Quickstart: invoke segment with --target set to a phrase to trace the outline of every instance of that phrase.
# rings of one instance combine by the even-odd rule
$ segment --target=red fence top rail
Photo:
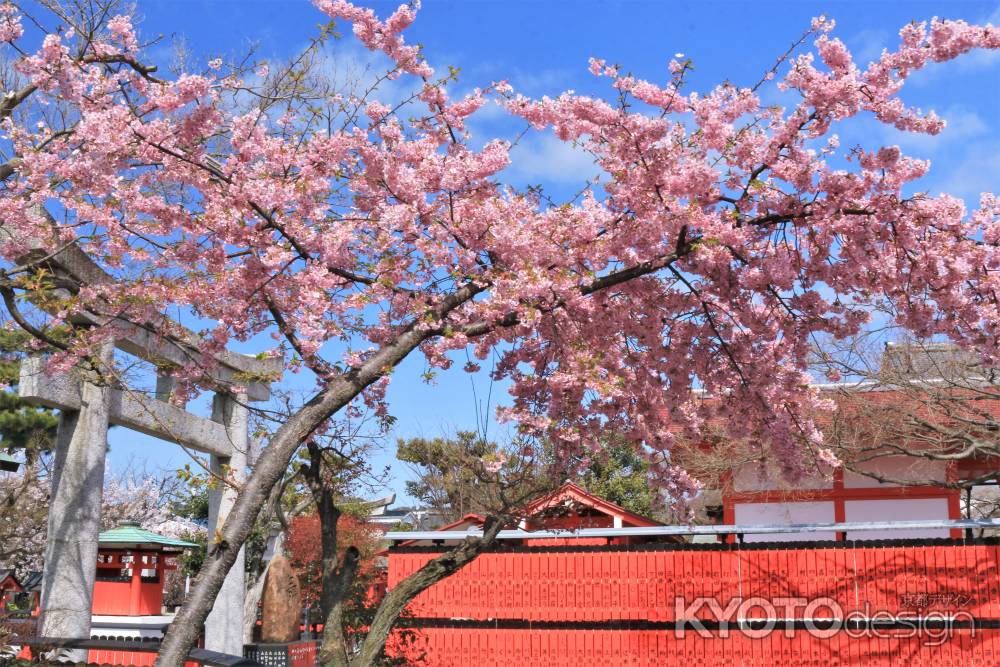
[[[758,534],[791,534],[820,532],[955,529],[1000,529],[1000,519],[963,519],[959,520],[918,520],[902,521],[781,524],[755,525],[751,524],[703,525],[687,525],[611,528],[583,528],[575,530],[504,530],[499,532],[498,540],[511,540],[602,537],[639,537],[705,535]],[[483,532],[479,527],[461,531],[391,531],[384,534],[385,539],[392,541],[450,541],[482,536]]]

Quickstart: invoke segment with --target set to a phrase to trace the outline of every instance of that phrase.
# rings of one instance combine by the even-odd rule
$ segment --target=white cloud
[[[600,173],[600,168],[594,164],[593,156],[568,142],[561,141],[551,133],[527,135],[511,152],[511,165],[505,172],[513,180],[528,184],[557,182],[583,185],[585,181]]]
[[[888,47],[893,44],[892,36],[888,30],[882,29],[863,29],[848,40],[855,62],[863,70],[871,62],[879,58],[884,48]]]
[[[980,194],[984,192],[1000,192],[1000,142],[996,141],[970,143],[963,156],[942,169],[937,171],[938,175],[945,174],[936,184],[935,191],[948,193],[963,198],[970,208],[978,206]]]
[[[1000,63],[1000,51],[977,49],[950,61],[941,63],[929,63],[926,67],[911,74],[908,80],[908,84],[919,87],[926,87],[946,80],[952,77],[976,73],[993,67]]]
[[[931,135],[900,131],[887,125],[881,125],[884,129],[883,144],[899,144],[904,149],[915,150],[924,155],[939,152],[943,149],[954,149],[957,144],[989,133],[990,127],[976,111],[962,106],[952,106],[942,111],[938,111],[938,115],[945,120],[947,124],[944,130],[937,135]]]
[[[568,83],[575,79],[579,76],[564,69],[543,69],[529,72],[518,71],[509,77],[509,81],[516,91],[524,94],[536,96],[545,95],[555,96],[562,93],[569,87]],[[581,70],[585,69],[581,65]]]
[[[323,51],[317,59],[315,71],[317,75],[323,76],[345,95],[352,93],[361,95],[374,85],[375,89],[367,98],[392,106],[409,97],[422,85],[415,78],[404,75],[394,79],[380,80],[382,76],[392,68],[392,62],[381,53],[372,52],[356,42],[336,42],[333,47]]]

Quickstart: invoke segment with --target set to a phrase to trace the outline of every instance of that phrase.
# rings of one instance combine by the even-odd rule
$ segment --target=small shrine
[[[137,522],[125,522],[115,528],[101,533],[99,537],[97,568],[93,594],[93,616],[157,616],[161,615],[165,575],[167,571],[176,569],[175,557],[185,549],[198,547],[193,543],[163,536],[141,528]]]
[[[197,548],[197,544],[164,536],[141,528],[137,522],[124,522],[117,527],[99,534],[99,538],[89,638],[110,643],[104,648],[84,650],[77,660],[100,665],[131,665],[135,667],[152,667],[156,657],[155,648],[174,616],[163,613],[163,598],[166,573],[176,569],[176,557],[186,549]],[[17,657],[30,660],[32,653],[28,646],[23,646]],[[137,642],[150,642],[149,648],[137,647]],[[196,667],[197,662],[189,661],[185,665]]]
[[[8,618],[12,616],[37,616],[38,610],[38,602],[41,574],[37,572],[30,572],[23,580],[18,578],[12,570],[0,570],[0,617]]]
[[[132,665],[138,667],[150,667],[156,659],[155,652],[133,650],[127,642],[144,641],[159,641],[173,617],[162,613],[164,586],[167,572],[176,569],[176,557],[186,549],[197,548],[197,544],[164,536],[141,528],[138,522],[123,522],[117,527],[99,534],[98,553],[92,605],[91,636],[100,639],[126,642],[121,648],[92,649],[88,653],[86,662],[104,665]],[[196,665],[190,661],[185,665]]]

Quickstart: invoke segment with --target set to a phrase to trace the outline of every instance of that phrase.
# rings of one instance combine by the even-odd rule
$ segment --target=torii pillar
[[[41,617],[39,632],[43,637],[66,638],[90,638],[92,596],[95,578],[101,515],[111,391],[106,380],[99,384],[96,378],[90,377],[81,382],[79,410],[62,410],[57,433],[54,467],[48,515],[48,525],[40,605],[44,612]],[[102,362],[110,362],[114,347],[107,343],[100,352]],[[86,661],[86,650],[74,650],[66,657],[74,661]]]
[[[245,578],[245,550],[241,547],[236,560],[225,579],[205,624],[205,649],[234,655],[243,655]],[[238,484],[243,481],[249,446],[247,394],[234,395],[219,393],[214,396],[212,414],[212,420],[224,425],[231,447],[229,458],[212,455],[210,461],[213,474]],[[209,492],[208,536],[210,545],[216,534],[222,527],[236,499],[237,492],[229,483],[216,485]]]

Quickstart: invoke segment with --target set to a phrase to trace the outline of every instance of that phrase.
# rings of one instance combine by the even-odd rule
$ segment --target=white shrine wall
[[[835,504],[832,500],[827,502],[740,503],[735,506],[735,523],[742,525],[782,525],[800,523],[826,523],[835,521]],[[833,540],[837,537],[834,532],[813,532],[798,534],[781,534],[769,535],[747,534],[744,538],[744,542],[771,542]]]
[[[804,477],[790,484],[773,466],[764,469],[756,465],[745,465],[733,473],[731,490],[723,496],[725,523],[744,525],[923,520],[960,518],[959,491],[940,486],[913,486],[905,483],[916,481],[946,482],[950,476],[947,462],[900,456],[885,456],[867,462],[864,469],[882,477],[887,481],[840,469]],[[948,529],[927,530],[855,531],[842,535],[828,532],[781,535],[744,535],[744,542],[809,541],[843,539],[912,539],[949,537]]]

